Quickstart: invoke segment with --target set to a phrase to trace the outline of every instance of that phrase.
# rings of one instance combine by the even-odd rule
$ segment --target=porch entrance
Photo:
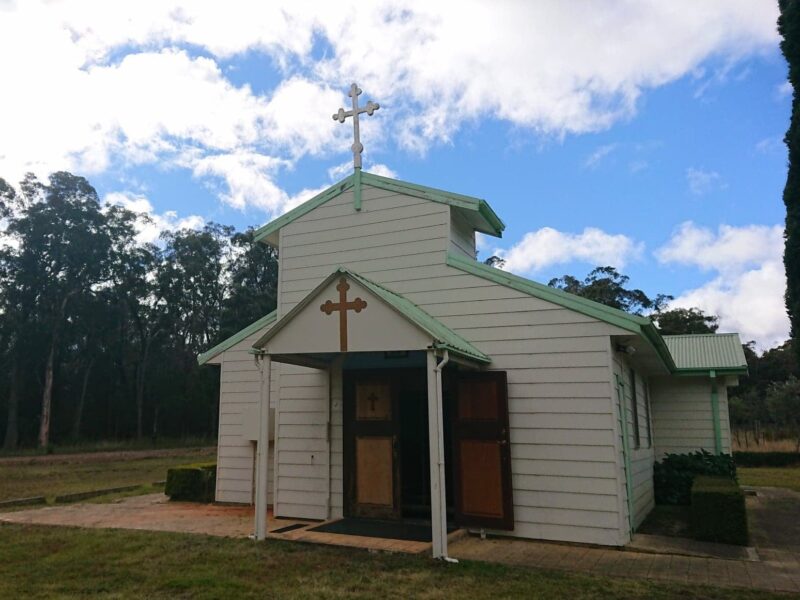
[[[345,371],[343,380],[344,454],[344,512],[346,517],[429,523],[431,518],[431,490],[427,384],[425,369],[392,369],[385,370]],[[467,372],[452,370],[443,378],[443,420],[447,524],[502,529],[513,529],[513,511],[505,372]]]
[[[427,386],[425,369],[393,369],[388,370],[346,371],[344,375],[344,462],[345,516],[352,517],[398,520],[402,518],[431,520]],[[449,430],[445,430],[446,457],[450,455]],[[448,508],[453,506],[448,492]]]

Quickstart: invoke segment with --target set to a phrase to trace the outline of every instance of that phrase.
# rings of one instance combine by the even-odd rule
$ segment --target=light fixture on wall
[[[631,355],[635,354],[636,353],[636,349],[634,346],[630,345],[621,344],[617,344],[616,349],[619,352],[625,353]]]

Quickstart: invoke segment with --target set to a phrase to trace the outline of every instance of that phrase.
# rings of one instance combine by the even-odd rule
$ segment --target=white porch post
[[[434,558],[443,558],[447,556],[447,544],[445,472],[443,444],[442,402],[441,379],[437,375],[437,358],[434,350],[427,350],[427,381],[430,459],[431,500],[432,554]]]
[[[257,446],[256,467],[255,529],[255,540],[265,540],[267,532],[267,511],[269,448],[269,433],[271,366],[271,357],[267,355],[261,355],[260,359],[261,375],[260,390],[259,433]]]

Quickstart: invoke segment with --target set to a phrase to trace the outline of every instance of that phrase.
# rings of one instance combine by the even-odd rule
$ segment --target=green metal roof
[[[277,320],[277,311],[273,311],[249,325],[235,334],[212,348],[206,352],[199,355],[197,360],[199,365],[203,365],[213,358],[270,324]]]
[[[735,333],[725,334],[697,334],[662,336],[668,347],[680,372],[706,372],[712,370],[723,373],[745,374],[747,370],[746,360],[739,335]]]
[[[676,367],[669,351],[663,339],[650,319],[642,316],[630,314],[549,286],[532,281],[484,264],[452,253],[447,254],[447,265],[541,299],[564,307],[616,326],[643,337],[654,349],[670,371],[674,371]]]
[[[363,286],[397,312],[433,338],[433,347],[444,349],[475,361],[486,363],[492,362],[490,358],[462,337],[406,298],[344,267],[339,267],[282,318],[253,345],[254,349],[262,347],[285,326],[327,286],[338,276],[346,275]]]
[[[485,200],[411,183],[363,172],[361,176],[362,184],[386,190],[400,193],[455,207],[469,212],[477,217],[474,224],[477,231],[498,237],[502,236],[505,225]],[[255,231],[254,237],[255,241],[261,241],[288,224],[348,190],[354,186],[354,176],[350,175],[307,201]]]

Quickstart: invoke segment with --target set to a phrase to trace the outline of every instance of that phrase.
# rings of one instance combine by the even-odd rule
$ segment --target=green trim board
[[[718,456],[722,454],[722,446],[721,425],[719,405],[718,390],[717,384],[715,379],[712,379],[711,396],[712,420],[713,424],[715,447],[715,452]]]
[[[279,217],[259,228],[254,233],[254,241],[262,241],[271,234],[300,217],[353,187],[355,183],[355,178],[353,174],[344,179]]]
[[[344,267],[338,267],[285,315],[252,346],[256,349],[262,348],[275,335],[290,323],[295,316],[313,301],[320,292],[338,277],[345,275],[361,285],[414,325],[432,337],[432,348],[444,349],[475,362],[487,364],[491,362],[491,358],[482,352],[465,339],[406,298]]]
[[[549,286],[532,281],[452,253],[447,253],[447,265],[541,299],[542,299],[597,319],[643,337],[654,349],[670,372],[674,372],[676,367],[666,345],[650,319],[640,316],[630,314]]]
[[[662,336],[649,318],[628,313],[501,270],[461,256],[448,251],[447,264],[452,267],[597,319],[639,335],[652,346],[671,374],[682,376],[706,376],[710,369],[715,369],[717,374],[738,375],[747,374],[747,367],[738,334],[703,334],[680,336]],[[681,351],[676,353],[676,347],[680,347]]]
[[[360,190],[364,185],[399,193],[451,206],[477,214],[482,224],[474,226],[477,231],[500,238],[506,226],[485,200],[376,175],[366,172],[352,174],[283,215],[256,230],[254,234],[255,241],[263,241],[283,227],[348,190],[355,187],[354,207],[357,211],[361,209]]]
[[[633,534],[634,528],[634,509],[632,469],[630,455],[630,445],[628,429],[627,410],[625,399],[624,386],[624,380],[620,375],[615,373],[618,410],[620,426],[622,436],[623,452],[623,464],[625,472],[626,497],[628,508],[629,531]]]
[[[199,365],[207,364],[207,362],[258,331],[277,320],[277,311],[273,311],[249,325],[204,353],[200,354],[197,359]]]
[[[365,184],[389,191],[393,191],[472,211],[476,211],[482,216],[489,226],[488,230],[479,229],[477,230],[500,238],[505,228],[504,223],[485,200],[478,198],[402,181],[363,172],[363,180]]]

